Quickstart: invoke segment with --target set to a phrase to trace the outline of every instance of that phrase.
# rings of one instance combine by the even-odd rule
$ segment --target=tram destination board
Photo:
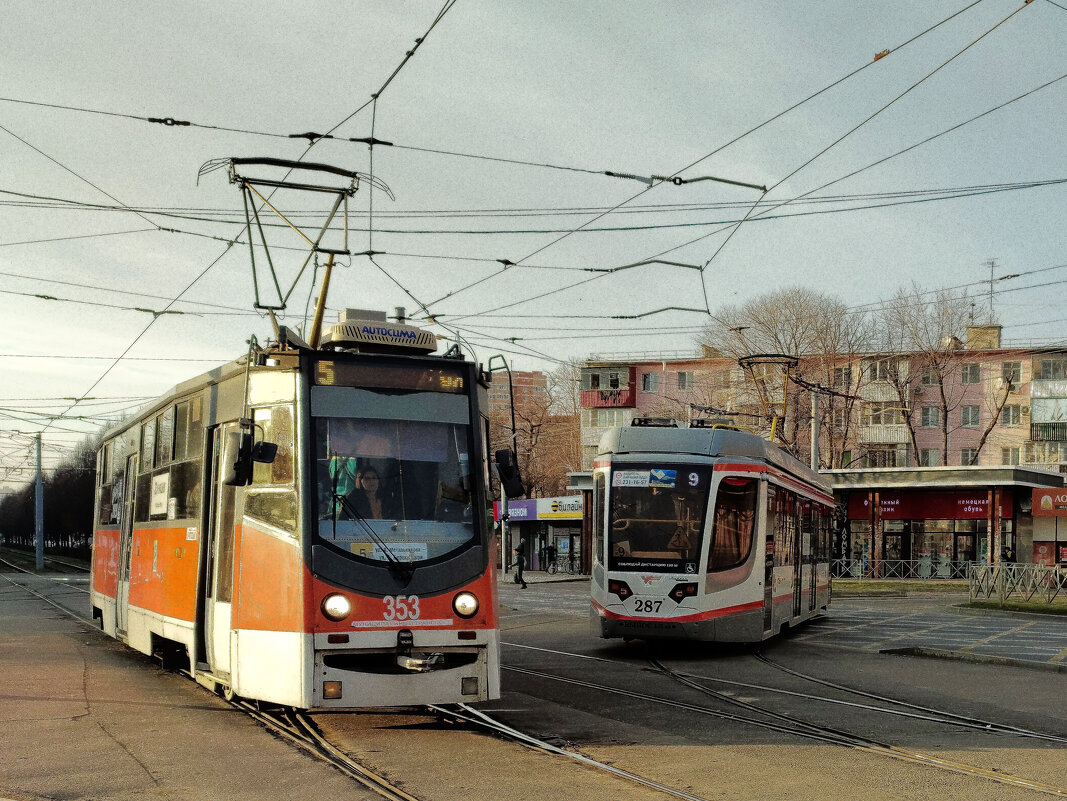
[[[322,360],[317,363],[315,373],[315,383],[324,386],[344,386],[463,394],[466,390],[465,370],[461,366],[413,365],[375,362],[371,363]]]

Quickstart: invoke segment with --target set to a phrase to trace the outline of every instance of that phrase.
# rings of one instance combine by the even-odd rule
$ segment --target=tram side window
[[[202,414],[202,400],[199,396],[180,403],[175,407],[174,456],[174,461],[181,461],[200,458],[204,440],[204,434]]]
[[[99,510],[98,525],[112,525],[112,495],[113,485],[110,465],[112,453],[112,442],[104,445],[98,453],[97,473],[98,481],[98,504]]]
[[[271,442],[277,446],[277,453],[272,463],[255,462],[253,470],[253,484],[291,484],[293,480],[293,414],[291,406],[276,406],[274,407],[254,409],[255,441]]]
[[[154,466],[155,443],[156,433],[156,420],[152,419],[144,422],[142,426],[141,435],[141,446],[140,471],[143,473],[150,471]]]
[[[779,488],[775,496],[776,511],[775,518],[775,566],[793,565],[794,561],[794,541],[798,523],[797,518],[798,512],[795,494],[787,490]]]
[[[594,537],[594,561],[604,564],[605,542],[606,496],[606,478],[604,472],[597,472],[594,477],[594,491],[593,496],[594,506],[593,515]]]
[[[255,463],[253,470],[253,489],[245,497],[244,514],[291,533],[296,532],[297,504],[295,492],[291,487],[293,480],[293,413],[290,405],[254,409],[255,439],[277,445],[276,457],[272,463]]]
[[[141,435],[141,474],[137,477],[134,519],[138,522],[187,519],[196,517],[200,514],[202,485],[202,460],[200,450],[203,434],[199,411],[200,398],[196,398],[168,408],[143,424]],[[193,433],[193,404],[197,409],[195,427],[200,429]]]
[[[758,494],[758,483],[751,479],[726,477],[720,482],[716,499],[708,567],[708,572],[724,570],[738,566],[746,560],[751,550]]]
[[[156,451],[155,466],[161,466],[171,463],[173,456],[174,434],[174,407],[169,407],[156,417]]]
[[[812,560],[815,535],[815,522],[813,515],[815,510],[810,500],[804,499],[798,499],[797,509],[798,507],[801,538],[801,553],[798,555],[802,564],[809,564]]]

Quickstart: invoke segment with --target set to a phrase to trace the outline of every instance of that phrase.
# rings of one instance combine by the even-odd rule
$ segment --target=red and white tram
[[[310,710],[476,701],[499,697],[499,640],[488,480],[486,375],[455,353],[434,357],[435,336],[409,325],[386,323],[384,314],[349,313],[324,338],[324,348],[314,350],[281,328],[281,341],[180,385],[107,434],[99,453],[91,584],[91,606],[104,631],[143,653],[155,654],[216,691]]]
[[[830,555],[833,502],[828,485],[819,475],[780,448],[754,434],[723,427],[680,427],[640,418],[631,427],[613,429],[603,437],[594,466],[592,615],[601,638],[670,638],[755,643],[819,614],[830,604]]]

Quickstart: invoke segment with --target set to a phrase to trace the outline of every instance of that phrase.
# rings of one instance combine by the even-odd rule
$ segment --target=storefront
[[[1034,523],[1031,551],[1031,561],[1037,564],[1054,565],[1052,564],[1067,565],[1067,489],[1036,489],[1032,491],[1032,511]],[[1059,523],[1059,519],[1065,519],[1064,526]]]
[[[525,541],[524,551],[526,558],[527,569],[537,571],[546,570],[554,555],[556,563],[568,565],[572,562],[580,565],[582,523],[584,506],[583,495],[508,501],[509,554],[521,540]],[[494,504],[494,519],[499,521],[500,503]]]
[[[999,561],[1003,558],[1030,561],[1034,539],[1033,490],[1063,487],[1062,475],[1023,467],[990,467],[897,468],[858,470],[824,471],[839,502],[839,523],[835,555],[844,568],[838,575],[912,576],[922,578],[966,578],[968,564]]]

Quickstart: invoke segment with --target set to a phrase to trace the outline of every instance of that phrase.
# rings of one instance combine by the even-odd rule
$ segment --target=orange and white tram
[[[677,427],[674,422],[640,418],[630,427],[614,429],[603,436],[595,462],[593,502],[594,558],[591,587],[592,617],[601,638],[667,638],[756,643],[823,612],[830,605],[830,555],[833,502],[828,485],[820,476],[779,447],[753,434],[725,427]]]
[[[386,323],[384,315],[347,312],[315,350],[280,328],[280,344],[252,348],[248,355],[179,386],[107,434],[99,451],[91,584],[91,606],[104,631],[145,654],[156,654],[215,691],[309,710],[477,701],[500,697],[499,638],[488,481],[486,375],[459,355],[434,356],[435,336],[410,325]]]

